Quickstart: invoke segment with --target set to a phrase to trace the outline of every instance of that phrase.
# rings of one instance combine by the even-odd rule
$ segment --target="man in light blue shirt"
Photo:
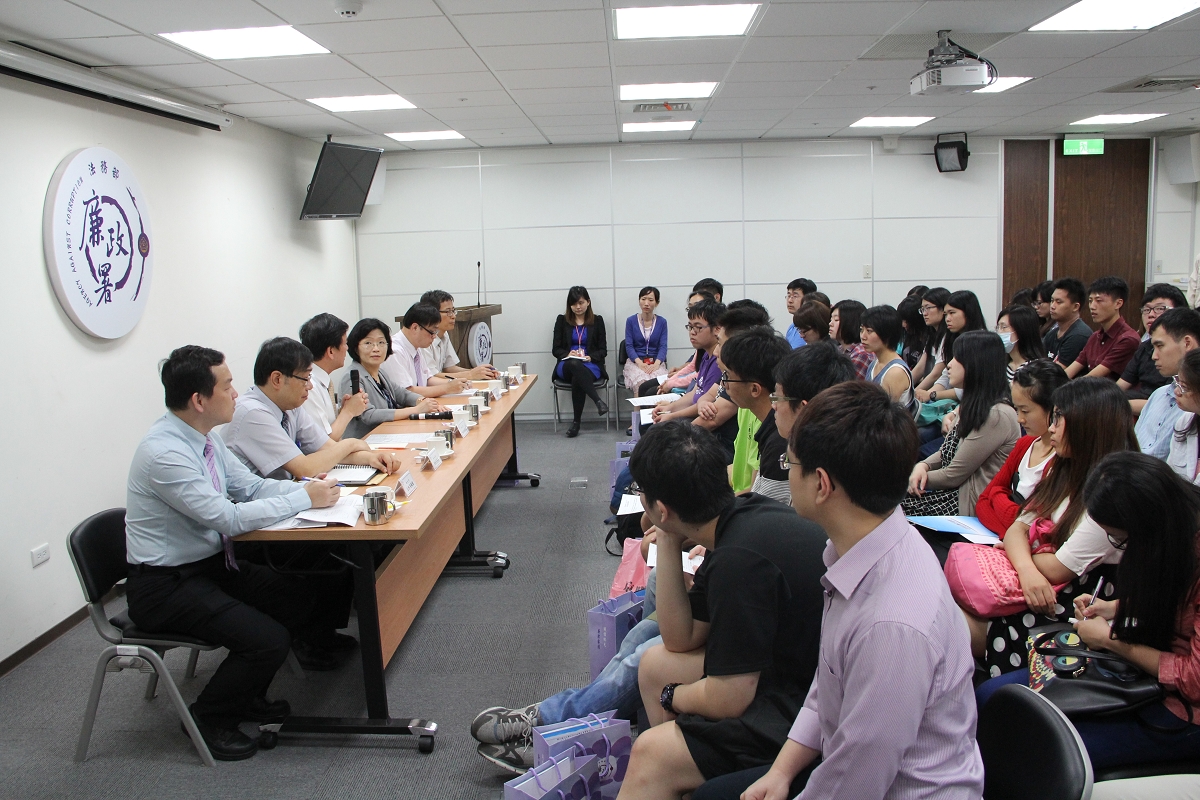
[[[805,295],[817,291],[817,286],[812,280],[805,278],[798,278],[788,284],[786,297],[788,317],[792,318],[804,301]],[[793,322],[788,328],[785,335],[787,340],[794,350],[808,344]]]
[[[331,506],[340,495],[332,480],[301,484],[257,478],[231,453],[213,428],[232,420],[237,394],[223,354],[207,348],[188,346],[173,351],[160,370],[168,412],[153,424],[135,452],[129,472],[126,519],[127,595],[130,619],[144,630],[190,635],[226,647],[230,651],[190,710],[214,759],[239,760],[253,756],[258,744],[236,728],[242,720],[277,721],[291,712],[286,701],[267,701],[266,690],[291,647],[291,633],[304,633],[310,624],[312,598],[296,580],[234,557],[232,537],[279,522],[307,508]]]
[[[1175,308],[1164,313],[1151,325],[1150,333],[1153,350],[1152,359],[1160,373],[1165,376],[1174,376],[1178,374],[1180,363],[1187,352],[1200,346],[1200,312],[1187,308]],[[1135,431],[1142,452],[1165,460],[1169,453],[1175,422],[1183,412],[1177,405],[1173,382],[1169,383],[1153,391],[1142,409],[1135,426]]]

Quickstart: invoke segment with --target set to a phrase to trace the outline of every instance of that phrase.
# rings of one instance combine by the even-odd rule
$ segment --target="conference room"
[[[803,534],[823,512],[796,499],[811,472],[797,449],[845,364],[916,414],[918,438],[895,506],[911,517],[988,520],[973,505],[998,473],[1020,484],[1031,458],[1063,457],[1050,442],[1071,412],[1053,376],[1022,383],[1023,364],[1059,359],[1064,390],[1124,393],[1116,416],[1146,455],[1195,485],[1187,352],[1200,344],[1190,311],[1200,294],[1200,0],[736,0],[40,0],[0,3],[0,230],[10,280],[2,302],[11,373],[0,440],[18,465],[5,493],[0,591],[0,795],[19,797],[201,796],[494,798],[571,796],[562,758],[603,798],[718,796],[726,773],[773,764],[792,723],[771,734],[771,752],[722,762],[730,734],[696,745],[689,686],[711,671],[672,677],[676,625],[688,585],[694,614],[717,585],[697,559],[721,540],[691,537],[646,459],[671,436],[711,435],[724,459],[720,492],[693,495],[778,504]],[[1046,572],[1052,619],[1003,627],[1022,614],[977,614],[937,581],[964,613],[952,636],[982,631],[970,656],[969,764],[924,795],[894,777],[854,797],[1200,797],[1200,748],[1120,768],[1101,758],[1087,725],[1018,681],[976,708],[973,686],[1031,668],[1024,634],[1045,624],[1077,625],[1073,597],[1126,600],[1121,551],[1111,548],[1062,580]],[[244,647],[200,626],[153,619],[149,590],[193,562],[274,599],[250,604],[278,635],[253,684]],[[628,599],[655,628],[623,627],[596,663],[594,610],[650,583],[648,595]],[[163,437],[187,444],[189,474],[220,509],[220,523],[172,495]],[[603,756],[542,747],[547,726],[604,716]],[[1083,497],[1113,455],[1099,452],[1066,496],[1100,540],[1110,527]],[[956,446],[1003,427],[1011,438],[951,485]],[[1003,425],[975,410],[981,371],[999,360]],[[686,543],[683,576],[664,577],[654,609],[657,551]],[[256,464],[253,430],[280,439],[283,456]],[[831,795],[833,766],[814,766],[805,799]],[[954,542],[920,523],[948,576]],[[1056,739],[1037,765],[1002,747]],[[624,701],[583,701],[620,671]],[[677,756],[700,782],[655,784]],[[1200,701],[1164,678],[1154,702]],[[154,534],[198,537],[198,549],[158,548]],[[215,711],[221,686],[253,715]],[[996,537],[1032,509],[1021,494]],[[1066,357],[1068,328],[1091,349]],[[677,439],[670,456],[708,442]],[[328,610],[333,628],[303,627]],[[778,706],[797,716],[804,694]]]

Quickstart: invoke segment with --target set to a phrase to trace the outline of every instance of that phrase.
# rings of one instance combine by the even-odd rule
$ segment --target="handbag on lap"
[[[1027,643],[1029,650],[1029,686],[1053,703],[1070,719],[1105,716],[1133,711],[1163,699],[1165,691],[1156,679],[1127,661],[1111,653],[1090,651],[1070,625],[1060,624],[1031,629]]]
[[[1003,549],[994,546],[960,542],[951,545],[944,569],[953,597],[959,605],[978,617],[988,619],[1016,613],[1027,608],[1017,572]],[[1052,520],[1037,518],[1030,527],[1029,534],[1031,550],[1034,554],[1056,552],[1056,547],[1044,542],[1054,528]],[[1053,586],[1056,593],[1070,582]]]

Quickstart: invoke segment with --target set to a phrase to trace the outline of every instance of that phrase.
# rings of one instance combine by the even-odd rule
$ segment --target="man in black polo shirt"
[[[652,728],[638,736],[619,798],[682,796],[712,777],[772,761],[784,743],[816,671],[822,610],[825,532],[781,503],[754,494],[735,498],[726,476],[724,450],[711,436],[684,422],[657,424],[641,438],[630,459],[633,486],[658,533],[657,612],[663,644],[645,651],[639,667],[639,686]],[[685,589],[682,568],[682,543],[690,538],[709,551],[690,592]]]

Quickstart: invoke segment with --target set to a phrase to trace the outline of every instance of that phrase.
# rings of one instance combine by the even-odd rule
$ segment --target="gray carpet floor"
[[[145,677],[129,670],[107,676],[87,763],[72,761],[95,662],[104,643],[86,620],[0,680],[0,798],[287,798],[294,800],[325,798],[499,798],[506,775],[476,755],[468,724],[478,711],[490,705],[524,705],[589,679],[585,611],[606,595],[618,562],[603,549],[612,443],[625,438],[619,429],[606,433],[590,409],[580,437],[568,441],[547,423],[518,423],[519,466],[542,475],[541,486],[493,489],[476,520],[478,547],[506,551],[514,561],[504,578],[444,575],[439,581],[385,672],[392,716],[421,716],[439,723],[436,751],[423,756],[411,737],[294,738],[247,761],[203,767],[164,695],[144,701]],[[270,696],[288,698],[296,714],[365,716],[359,659],[355,657],[335,673],[310,673],[301,680],[285,666],[276,677]],[[171,651],[166,658],[186,701],[194,699],[224,652],[202,653],[196,679],[184,681],[185,651]],[[575,477],[587,477],[587,488],[570,488]],[[115,614],[124,602],[118,599],[109,610]]]

